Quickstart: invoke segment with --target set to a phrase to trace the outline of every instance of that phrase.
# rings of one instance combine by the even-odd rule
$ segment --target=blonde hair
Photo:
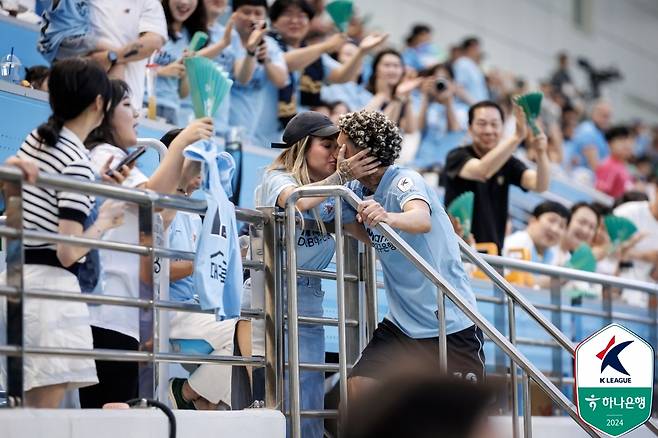
[[[282,152],[267,169],[267,171],[278,170],[290,173],[293,178],[299,186],[307,185],[312,183],[309,172],[305,156],[312,143],[313,136],[306,136]],[[317,224],[323,234],[327,234],[325,225],[321,219],[316,207],[311,210]],[[301,226],[304,227],[304,217],[298,209],[301,219]]]

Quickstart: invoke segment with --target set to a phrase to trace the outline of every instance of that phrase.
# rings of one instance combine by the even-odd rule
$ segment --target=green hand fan
[[[589,245],[582,243],[576,248],[569,260],[565,265],[566,267],[580,270],[590,272],[595,272],[597,264],[597,261]]]
[[[451,202],[447,210],[450,215],[460,220],[460,222],[464,231],[464,237],[470,236],[474,201],[474,192],[468,191],[463,193]]]
[[[233,81],[228,78],[228,74],[217,64],[208,58],[197,56],[184,59],[189,82],[191,98],[195,115],[197,118],[214,116],[222,101],[231,89]]]
[[[340,32],[345,32],[354,12],[353,4],[351,0],[335,0],[325,6],[325,9],[332,19]]]
[[[198,51],[200,49],[205,45],[209,38],[208,34],[201,31],[197,31],[193,36],[188,47],[189,51],[194,52]]]
[[[540,113],[543,96],[542,92],[532,92],[516,97],[515,101],[522,107],[527,118],[528,123],[532,130],[534,135],[538,135],[540,131],[536,124],[536,120]]]
[[[633,222],[626,218],[613,215],[608,215],[604,217],[604,224],[612,242],[615,246],[621,244],[627,240],[639,230]]]

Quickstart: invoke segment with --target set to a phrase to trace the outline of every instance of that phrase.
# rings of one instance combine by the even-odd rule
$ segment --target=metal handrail
[[[558,266],[544,264],[523,260],[492,255],[483,254],[479,256],[487,263],[493,266],[521,270],[521,271],[554,277],[559,277],[563,279],[582,281],[592,283],[636,290],[646,292],[650,294],[658,294],[658,284],[623,278],[604,274],[594,273]]]
[[[23,298],[52,299],[125,306],[149,309],[153,312],[153,352],[141,352],[133,359],[140,362],[152,362],[154,367],[159,362],[200,363],[265,366],[265,358],[227,356],[218,360],[213,356],[178,354],[158,351],[159,338],[158,331],[158,310],[175,310],[207,313],[198,307],[157,299],[154,293],[153,299],[138,299],[115,296],[86,294],[24,289],[20,280],[22,269],[22,257],[12,256],[12,267],[8,256],[8,267],[13,276],[8,285],[0,288],[0,295],[19,297],[12,305],[21,307]],[[86,193],[138,204],[141,214],[153,216],[143,230],[148,234],[158,235],[152,224],[156,222],[155,208],[172,209],[200,214],[204,214],[207,208],[206,202],[173,195],[162,194],[151,191],[94,182],[40,172],[37,176],[35,185],[45,188]],[[55,243],[68,243],[80,246],[126,252],[155,259],[156,257],[194,259],[194,253],[157,247],[155,237],[150,245],[139,245],[29,230],[23,229],[20,213],[9,222],[5,216],[0,227],[0,235],[22,244],[23,239],[32,239]],[[11,371],[20,373],[15,364],[21,365],[23,356],[27,354],[98,358],[109,360],[126,360],[133,355],[115,351],[104,352],[97,350],[27,347],[21,340],[9,339],[10,345],[0,345],[0,353],[12,357],[19,356],[19,361],[10,365],[9,397],[12,405],[20,405],[22,396],[22,375],[11,381]],[[270,219],[260,211],[236,208],[236,219],[248,222],[256,229],[261,229]],[[12,166],[0,166],[0,180],[16,184],[21,187],[25,182],[21,171]],[[262,270],[266,267],[262,261],[250,260],[243,265],[256,270]],[[264,315],[262,310],[249,309],[244,312],[250,316]],[[159,142],[148,141],[161,155],[164,151]],[[20,207],[21,195],[14,201]],[[23,329],[20,323],[17,334]],[[158,379],[156,370],[153,375]],[[334,322],[328,319],[327,324]]]
[[[152,203],[155,207],[201,214],[205,213],[207,206],[205,200],[198,200],[176,195],[164,194],[142,189],[130,188],[98,182],[84,181],[74,178],[40,172],[37,178],[37,185],[52,189],[77,191],[143,205],[148,205]],[[263,223],[269,219],[261,212],[257,210],[236,207],[236,218],[241,221],[247,221],[253,223]],[[0,180],[18,182],[22,180],[22,174],[20,170],[12,166],[1,165],[0,170]]]
[[[596,437],[601,436],[580,418],[570,400],[509,341],[476,309],[471,308],[469,303],[428,263],[387,224],[381,223],[376,228],[420,271],[437,286],[439,293],[443,293],[500,348],[524,371],[524,393],[528,396],[530,377],[538,384],[560,408],[566,411],[579,426],[591,436]],[[291,416],[293,435],[300,430],[299,387],[299,368],[298,345],[294,337],[297,333],[296,317],[297,313],[297,300],[292,295],[291,290],[296,291],[295,277],[296,267],[296,251],[287,251],[289,273],[288,278],[288,293],[289,327],[291,340],[289,352],[291,365],[289,370],[291,386],[290,396]],[[295,189],[290,195],[286,202],[288,245],[294,247],[295,222],[291,220],[295,215],[295,204],[300,197],[322,197],[335,196],[343,199],[356,209],[362,200],[345,186],[308,186]],[[546,321],[535,308],[507,283],[512,295],[517,295],[531,312],[539,315],[541,320]],[[567,338],[548,321],[547,325],[553,328],[566,345],[571,345]],[[341,219],[337,211],[336,221],[337,241],[339,237]],[[473,258],[491,270],[493,270],[475,254]],[[439,337],[445,339],[445,331],[440,330]],[[439,311],[442,306],[439,300]],[[342,291],[338,290],[339,297]],[[445,361],[445,355],[441,358]]]

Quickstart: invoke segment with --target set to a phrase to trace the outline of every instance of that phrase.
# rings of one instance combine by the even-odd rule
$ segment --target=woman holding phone
[[[92,165],[98,174],[102,172],[101,166],[108,164],[112,170],[128,155],[127,150],[137,144],[137,128],[138,112],[131,104],[130,88],[122,80],[111,80],[112,97],[104,122],[89,135],[86,144],[89,149]],[[168,152],[151,177],[147,177],[136,167],[120,169],[125,177],[119,176],[121,184],[126,187],[147,189],[163,193],[174,193],[181,175],[184,160],[182,152],[186,146],[198,140],[210,138],[213,132],[212,119],[204,118],[193,122],[173,140]],[[90,305],[92,331],[95,348],[138,350],[140,344],[149,340],[139,337],[139,310],[134,308],[104,305]],[[138,391],[138,362],[120,362],[96,361],[99,384],[80,390],[80,399],[82,408],[101,408],[106,402],[123,401],[137,397]],[[92,293],[124,296],[134,298],[140,298],[140,256],[101,249],[99,255],[102,272]],[[127,208],[124,224],[105,236],[106,240],[136,244],[140,243],[138,211],[136,204]],[[153,268],[141,262],[143,270]]]

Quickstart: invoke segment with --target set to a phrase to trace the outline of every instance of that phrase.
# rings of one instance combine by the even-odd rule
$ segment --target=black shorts
[[[408,336],[389,320],[385,319],[377,326],[372,339],[363,351],[360,358],[351,370],[350,377],[358,376],[375,378],[379,377],[397,362],[407,359],[417,364],[426,363],[428,367],[435,367],[439,370],[439,337],[416,339]],[[483,347],[483,335],[480,329],[474,325],[461,331],[446,335],[448,356],[447,361],[448,374],[476,382],[483,382],[485,374],[484,366],[485,362]]]

